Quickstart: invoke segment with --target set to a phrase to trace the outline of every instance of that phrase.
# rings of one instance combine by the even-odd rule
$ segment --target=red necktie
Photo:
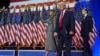
[[[62,24],[63,18],[63,12],[61,12],[59,20],[59,25],[58,25],[60,29],[62,28]]]

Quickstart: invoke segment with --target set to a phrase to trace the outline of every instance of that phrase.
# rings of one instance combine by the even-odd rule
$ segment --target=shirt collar
[[[64,15],[65,12],[67,10],[65,9],[62,11]]]
[[[86,17],[88,15],[86,14],[83,16]]]
[[[84,20],[86,18],[87,14],[85,14],[84,16]]]

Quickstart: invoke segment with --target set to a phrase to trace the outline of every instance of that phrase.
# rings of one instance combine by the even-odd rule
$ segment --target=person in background
[[[82,9],[82,13],[84,17],[84,18],[82,22],[81,29],[81,36],[83,37],[84,45],[83,43],[84,47],[84,51],[83,56],[87,56],[88,54],[88,56],[92,56],[92,51],[90,47],[89,42],[88,43],[89,38],[92,34],[93,23],[92,16],[89,16],[88,14],[88,10],[85,8]]]
[[[54,36],[55,24],[55,11],[54,10],[50,10],[49,12],[50,14],[50,18],[46,20],[43,20],[43,18],[41,18],[41,21],[48,24],[46,31],[47,31],[46,41],[45,48],[46,51],[45,56],[48,56],[48,54],[50,51],[54,51],[55,52],[55,56],[57,55],[56,48],[56,42]]]

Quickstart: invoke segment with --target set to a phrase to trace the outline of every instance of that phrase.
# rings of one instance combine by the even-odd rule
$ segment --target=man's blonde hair
[[[48,11],[54,13],[51,15],[55,16],[55,10],[52,10]]]
[[[58,5],[62,5],[66,6],[66,3],[64,2],[59,2]]]
[[[64,2],[59,2],[58,5],[62,5],[66,8],[66,3]],[[58,6],[58,7],[59,7],[60,6]]]

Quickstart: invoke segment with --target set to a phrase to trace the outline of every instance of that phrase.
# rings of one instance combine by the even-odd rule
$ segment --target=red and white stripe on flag
[[[4,30],[4,26],[1,26],[0,29],[0,45],[3,45],[6,41],[4,34],[5,33]]]
[[[74,36],[73,35],[73,39],[75,47],[79,48],[83,47],[82,42],[83,44],[83,39],[82,39],[80,31],[81,31],[81,23],[77,21],[75,21],[75,30],[76,32]]]
[[[20,42],[21,46],[25,46],[26,42],[25,41],[25,34],[23,34],[23,23],[19,23],[21,24],[18,24],[18,35],[20,38]]]
[[[34,21],[32,22],[31,23],[31,27],[32,39],[34,47],[36,47],[37,44],[39,44],[38,40],[39,42],[38,37],[38,30],[36,25]]]
[[[28,46],[30,46],[32,42],[31,37],[30,33],[31,35],[31,31],[28,24],[23,24],[23,28],[22,31],[23,29],[23,34],[22,34],[26,43],[25,45]]]
[[[14,24],[10,26],[10,32],[12,40],[12,43],[15,42],[16,35],[15,34],[16,29]]]
[[[15,26],[15,30],[16,28],[15,35],[15,41],[16,45],[20,44],[20,34],[18,29],[18,25],[16,23]]]
[[[11,35],[11,24],[6,24],[8,25],[5,25],[6,32],[4,32],[8,35],[6,36],[8,43],[9,41],[9,45],[13,43],[13,39]]]
[[[93,26],[92,31],[93,32],[91,37],[90,35],[89,42],[90,46],[92,47],[94,45],[95,41],[95,37],[97,36],[96,31],[95,23],[93,18],[92,17],[93,22]]]
[[[42,46],[46,45],[45,44],[45,40],[46,34],[45,35],[46,32],[44,22],[43,24],[40,20],[37,24],[38,30],[38,34],[39,40]]]

